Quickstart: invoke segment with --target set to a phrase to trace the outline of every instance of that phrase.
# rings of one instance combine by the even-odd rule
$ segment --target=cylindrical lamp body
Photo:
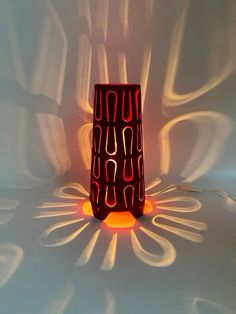
[[[143,208],[145,200],[144,168],[143,157],[142,121],[141,106],[141,96],[140,85],[136,84],[96,84],[95,89],[94,106],[93,125],[92,148],[91,170],[90,185],[90,200],[94,216],[103,220],[111,212],[115,212],[130,211],[135,218],[140,217],[143,213]]]

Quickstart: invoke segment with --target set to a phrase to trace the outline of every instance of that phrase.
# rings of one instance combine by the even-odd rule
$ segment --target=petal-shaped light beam
[[[53,225],[41,234],[39,241],[43,246],[54,247],[56,247],[64,245],[72,241],[86,228],[87,228],[90,223],[89,222],[85,224],[81,227],[71,234],[62,238],[55,237],[57,238],[50,240],[52,241],[46,242],[46,241],[49,235],[53,232],[58,229],[63,228],[70,225],[75,224],[79,222],[84,221],[84,218],[78,218],[80,219],[75,219],[63,222],[57,223]]]
[[[223,146],[231,133],[233,129],[233,124],[230,118],[224,114],[212,111],[201,111],[197,112],[194,112],[181,115],[168,122],[160,131],[159,135],[161,159],[160,160],[160,169],[162,174],[168,174],[170,167],[171,154],[170,143],[170,133],[174,126],[183,121],[191,121],[197,126],[198,134],[196,142],[191,154],[184,168],[181,172],[180,175],[185,178],[184,182],[193,182],[211,169],[219,157],[223,150]]]
[[[192,197],[184,196],[175,196],[177,197],[173,197],[161,200],[156,201],[156,202],[158,205],[157,207],[160,209],[169,210],[167,211],[186,212],[194,212],[198,211],[201,207],[202,205],[200,201]],[[188,206],[179,206],[178,203],[185,203],[190,205]],[[167,204],[171,203],[175,203],[172,205],[161,205],[167,203]]]
[[[163,254],[161,255],[151,253],[145,250],[142,246],[136,235],[135,231],[133,229],[130,231],[132,247],[135,255],[136,255],[138,259],[147,264],[154,267],[166,267],[174,263],[174,262],[176,258],[176,251],[174,247],[169,241],[153,232],[143,227],[140,227],[139,230],[143,231],[147,236],[153,240],[159,245],[160,245],[163,251]]]
[[[159,215],[156,215],[152,220],[152,224],[156,226],[172,233],[193,242],[202,242],[204,238],[200,234],[192,232],[178,228],[165,224],[158,222],[160,219],[164,219],[170,221],[198,230],[206,230],[208,226],[204,223],[192,220],[185,219],[177,217],[175,217],[167,215],[161,215],[163,214]]]
[[[0,244],[0,288],[2,288],[10,279],[14,274],[22,262],[23,260],[24,254],[22,248],[13,244],[9,244],[4,243]]]

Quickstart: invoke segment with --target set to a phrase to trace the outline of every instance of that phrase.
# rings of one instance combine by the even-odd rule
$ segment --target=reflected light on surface
[[[2,288],[10,279],[14,274],[22,262],[23,260],[24,254],[22,248],[13,244],[6,244],[1,243],[0,246],[0,288]]]
[[[232,310],[225,306],[206,299],[200,298],[195,297],[194,299],[193,297],[190,307],[190,314],[201,314],[202,312],[205,313],[213,313],[213,310],[215,314],[235,314],[235,311]]]
[[[116,305],[114,296],[112,295],[110,291],[106,291],[106,295],[105,299],[106,305],[106,309],[105,314],[116,314]]]
[[[150,68],[152,52],[152,47],[150,46],[145,46],[143,60],[142,68],[141,73],[140,81],[142,93],[142,113],[144,109],[144,107],[146,94],[148,81],[149,77]]]
[[[160,209],[171,211],[184,212],[194,212],[198,211],[201,207],[202,206],[200,201],[194,198],[185,196],[175,196],[177,197],[173,197],[161,200],[156,201],[155,203],[157,203],[157,207]],[[166,205],[168,206],[164,206],[161,204],[170,203],[175,203],[177,202],[178,204],[178,202],[190,204],[190,206],[179,206],[176,204],[175,206],[171,205],[173,206]]]
[[[129,0],[121,0],[120,3],[120,12],[119,16],[122,27],[123,33],[124,38],[126,38],[128,34],[129,24],[128,25],[129,11]]]
[[[161,179],[157,177],[157,178],[154,179],[151,183],[146,186],[145,191],[148,191],[154,188],[161,183]]]
[[[139,259],[146,264],[150,265],[154,267],[166,267],[174,263],[174,262],[176,258],[176,252],[174,247],[169,241],[153,232],[143,227],[140,227],[139,230],[143,231],[146,235],[160,245],[163,251],[162,255],[153,254],[145,250],[142,246],[136,235],[135,231],[133,230],[130,231],[131,239],[131,241],[134,253],[138,259]]]
[[[93,213],[92,208],[90,201],[86,201],[88,202],[84,202],[82,206],[82,211],[84,215],[93,217]]]
[[[127,77],[127,70],[126,57],[125,53],[121,52],[123,53],[120,53],[118,57],[119,73],[120,83],[125,84],[129,83],[128,82]]]
[[[184,182],[191,182],[199,178],[212,168],[222,151],[223,146],[230,134],[233,128],[233,125],[231,119],[225,115],[221,113],[210,111],[201,111],[184,114],[175,118],[166,124],[161,130],[159,135],[160,147],[160,169],[162,174],[168,174],[170,167],[171,154],[170,145],[170,132],[177,123],[185,121],[192,121],[198,128],[198,136],[194,147],[187,163],[183,170],[181,172],[180,176],[185,177]]]
[[[92,113],[93,109],[89,102],[90,84],[91,74],[92,52],[92,50],[90,42],[87,35],[84,34],[80,36],[79,41],[79,47],[77,64],[77,68],[76,91],[76,100],[78,104],[84,111],[88,113]]]
[[[117,246],[117,241],[118,235],[119,234],[115,233],[113,235],[106,253],[102,264],[101,266],[101,270],[105,271],[109,271],[114,267],[116,258]]]
[[[36,115],[42,138],[45,150],[50,161],[54,168],[55,176],[59,176],[62,175],[69,170],[71,166],[71,162],[69,154],[68,149],[65,133],[63,120],[57,116],[41,113],[36,114]]]
[[[136,219],[133,216],[129,211],[124,211],[126,212],[110,212],[104,221],[104,222],[108,227],[113,228],[130,228],[134,226],[135,224]]]
[[[61,238],[57,238],[50,240],[47,243],[46,241],[49,235],[56,230],[66,227],[70,225],[75,224],[79,222],[84,221],[84,218],[77,218],[79,219],[75,219],[67,221],[57,223],[48,228],[45,232],[44,231],[40,237],[40,243],[45,246],[51,247],[55,247],[64,245],[74,240],[90,223],[89,222],[85,224],[74,232],[68,236]]]
[[[87,264],[90,260],[97,242],[99,236],[101,231],[101,229],[98,229],[92,236],[90,240],[85,248],[81,254],[76,264],[77,265],[82,266]]]
[[[44,1],[42,4],[44,8],[45,15],[42,22],[42,26],[39,43],[37,46],[36,55],[34,61],[34,68],[31,80],[31,92],[35,94],[39,94],[45,95],[55,100],[57,104],[61,104],[66,66],[68,46],[67,39],[62,23],[51,1]]]
[[[102,30],[103,37],[103,41],[105,42],[107,38],[108,22],[109,4],[109,0],[99,0],[98,2],[97,0],[96,17],[96,25],[97,29]]]
[[[60,188],[56,189],[53,194],[54,194],[54,196],[65,199],[80,199],[80,200],[85,198],[85,196],[89,196],[89,194],[86,190],[81,184],[76,182],[72,182],[65,185]],[[78,193],[82,194],[82,196],[78,195],[71,194],[65,191],[68,189],[69,191],[70,189],[73,190]],[[66,204],[65,205],[66,207]]]
[[[86,0],[77,0],[78,16],[84,18],[86,20],[89,32],[90,35],[92,33],[92,29],[91,14],[90,1]]]
[[[154,4],[154,0],[146,0],[145,3],[146,9],[145,7],[146,11],[145,15],[146,24],[148,25],[150,23],[152,16],[153,8]]]
[[[72,283],[72,282],[69,281],[69,282],[65,284],[63,288],[58,295],[57,298],[49,302],[46,306],[45,310],[42,311],[41,314],[64,314],[70,303],[75,293],[75,289]]]
[[[44,209],[45,208],[58,208],[63,207],[61,208],[69,207],[73,207],[77,206],[77,203],[64,203],[48,202],[44,202],[42,205],[37,207],[38,208]]]
[[[5,210],[16,209],[21,203],[20,201],[16,200],[4,199],[0,199],[0,210]]]
[[[68,211],[44,211],[40,212],[38,216],[32,217],[35,218],[41,218],[39,219],[43,218],[56,217],[71,215],[78,213],[76,212],[78,211],[70,211],[66,210]],[[64,206],[65,208],[65,203]],[[41,206],[40,208],[42,208]]]
[[[188,231],[174,227],[156,221],[162,219],[163,219],[177,223],[198,230],[206,230],[208,226],[204,223],[192,220],[185,219],[177,217],[166,215],[161,215],[163,214],[159,215],[156,215],[152,220],[152,224],[156,226],[172,233],[188,240],[194,242],[202,242],[204,238],[200,234]]]
[[[90,170],[91,164],[91,140],[93,123],[88,123],[83,125],[78,129],[77,136],[81,154],[84,165],[87,170]]]
[[[145,264],[155,267],[166,267],[174,263],[176,256],[176,252],[175,248],[169,241],[158,234],[140,225],[144,222],[141,220],[137,221],[129,212],[113,212],[113,217],[107,216],[107,221],[105,220],[98,225],[93,224],[94,219],[90,201],[81,202],[80,208],[76,204],[76,210],[49,210],[41,211],[33,218],[41,219],[65,216],[71,216],[71,219],[54,224],[41,234],[39,241],[43,246],[53,247],[62,246],[71,242],[86,228],[90,225],[96,228],[91,235],[76,263],[77,266],[87,265],[91,259],[95,251],[96,245],[99,250],[98,241],[102,231],[101,225],[105,223],[109,229],[111,237],[106,249],[104,258],[100,268],[103,271],[110,271],[114,268],[116,261],[118,238],[119,233],[126,229],[129,231],[126,235],[127,241],[131,241],[132,250],[137,258]],[[146,218],[152,225],[193,242],[202,242],[203,238],[200,234],[173,227],[167,224],[163,224],[158,220],[163,219],[168,222],[185,226],[197,230],[202,231],[207,229],[207,225],[201,222],[181,218],[162,214],[156,215],[153,208],[153,204],[146,199],[144,209],[144,214],[154,212],[155,217],[146,215]],[[161,208],[165,210],[181,212],[185,213],[194,212],[201,208],[201,202],[192,197],[182,196],[178,196],[156,201],[155,204],[159,204],[158,209]],[[56,190],[55,196],[70,199],[77,198],[78,195],[67,194],[64,190],[71,189],[76,193],[89,194],[79,183],[70,183]],[[146,250],[140,242],[143,238],[138,238],[136,234],[137,230],[142,231],[143,235],[154,241],[152,249],[157,250],[159,245],[164,254],[156,254]],[[70,235],[63,237],[58,237],[59,232],[52,235],[53,232],[63,228],[65,233],[70,232]],[[160,181],[156,179],[150,184],[150,189],[157,187]],[[79,229],[76,225],[76,231],[72,231],[66,227],[79,224]],[[65,207],[71,203],[64,203]],[[84,217],[77,217],[81,213]],[[178,204],[170,204],[175,202]]]
[[[97,61],[98,65],[99,79],[100,83],[105,83],[105,84],[109,83],[108,69],[107,56],[106,50],[104,45],[102,44],[98,44],[97,47]]]
[[[13,75],[17,81],[21,86],[25,88],[27,87],[27,83],[26,76],[24,68],[23,61],[21,57],[19,44],[19,40],[18,40],[13,18],[11,4],[9,1],[6,0],[1,3],[1,7],[4,13],[1,17],[5,17],[4,22],[6,26],[6,38],[8,38],[9,42],[11,59],[12,63],[12,68]]]
[[[6,224],[10,222],[14,216],[13,214],[9,213],[10,214],[6,213],[8,214],[2,213],[0,213],[0,225]]]
[[[234,38],[235,20],[234,14],[235,10],[235,3],[231,2],[229,6],[227,19],[228,18],[229,23],[228,28],[221,36],[217,35],[217,41],[213,41],[216,37],[211,34],[211,50],[211,54],[209,54],[208,64],[210,68],[210,78],[208,82],[198,89],[188,93],[182,94],[178,94],[175,90],[175,84],[180,58],[181,49],[186,25],[186,21],[189,5],[189,0],[183,0],[180,4],[175,24],[173,28],[167,71],[162,100],[165,105],[170,107],[182,105],[195,99],[205,94],[213,89],[223,82],[228,76],[232,74],[236,67],[235,54],[236,47]],[[223,51],[225,54],[224,58],[225,62],[224,66],[220,70],[216,57],[215,59],[216,54]],[[220,32],[218,28],[216,32]],[[225,48],[222,50],[222,45]],[[225,37],[227,41],[225,44]]]
[[[173,191],[177,189],[176,185],[172,184],[168,186],[163,189],[162,189],[158,191],[156,191],[150,194],[147,195],[151,197],[157,196],[161,194],[167,193]]]

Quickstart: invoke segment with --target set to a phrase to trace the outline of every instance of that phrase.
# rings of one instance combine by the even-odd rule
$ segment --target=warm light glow
[[[85,224],[74,232],[68,236],[66,236],[62,238],[57,238],[50,240],[52,241],[45,242],[45,240],[47,240],[49,235],[56,230],[59,229],[66,227],[70,225],[75,224],[79,222],[84,221],[84,218],[79,218],[71,220],[70,220],[57,223],[48,228],[45,232],[44,231],[40,237],[40,243],[41,243],[45,246],[51,247],[55,247],[64,245],[70,242],[76,238],[90,223],[89,222]]]
[[[97,0],[96,15],[96,25],[97,29],[102,31],[103,39],[104,43],[105,42],[107,38],[108,22],[109,4],[109,0],[99,0],[98,2]]]
[[[80,127],[77,133],[77,136],[80,150],[85,168],[89,170],[91,166],[91,141],[92,123],[86,123]]]
[[[108,215],[104,221],[104,222],[108,227],[113,228],[129,228],[133,227],[135,223],[135,219],[129,211],[126,211],[122,212],[112,212]]]
[[[152,47],[150,46],[145,46],[143,61],[141,75],[140,79],[142,90],[142,112],[144,107],[146,96],[146,94],[148,82],[150,69],[152,52]]]
[[[64,314],[69,305],[75,293],[75,289],[72,283],[72,282],[69,281],[64,285],[56,299],[54,299],[46,304],[45,309],[42,313],[45,314]]]
[[[143,227],[140,227],[139,230],[140,230],[146,234],[150,239],[154,240],[157,244],[161,246],[163,253],[162,255],[150,253],[144,249],[139,241],[135,232],[133,229],[130,230],[131,240],[132,245],[134,253],[137,257],[139,259],[146,264],[150,265],[154,267],[166,267],[174,263],[174,262],[176,258],[176,252],[174,247],[169,241],[153,232]]]
[[[161,183],[161,179],[157,177],[157,178],[154,179],[151,183],[146,186],[145,191],[148,191],[154,188]]]
[[[4,199],[0,198],[0,210],[5,210],[16,209],[21,203],[20,201],[16,200]]]
[[[192,220],[185,219],[168,215],[164,215],[160,214],[162,215],[156,215],[152,220],[153,225],[163,229],[181,237],[193,242],[202,242],[203,240],[203,236],[197,233],[192,232],[178,228],[158,222],[156,221],[162,219],[163,219],[177,223],[198,230],[206,230],[208,226],[204,223]]]
[[[117,151],[117,144],[116,135],[116,131],[115,127],[107,127],[106,130],[106,144],[105,149],[107,154],[111,156],[116,155]],[[109,151],[109,144],[110,146],[112,142],[113,146],[113,151]]]
[[[50,161],[54,168],[54,176],[58,176],[62,175],[71,168],[71,162],[68,149],[65,133],[63,120],[56,116],[49,114],[41,113],[37,113],[36,116],[43,142],[44,147],[48,157]]]
[[[215,163],[222,152],[223,146],[230,134],[233,127],[231,119],[221,113],[210,111],[200,111],[198,112],[188,113],[177,117],[167,123],[161,130],[159,135],[161,159],[160,162],[160,169],[162,174],[168,174],[170,167],[171,154],[170,143],[170,133],[174,126],[180,122],[187,121],[193,122],[198,128],[198,137],[189,159],[181,173],[180,176],[184,177],[186,182],[191,182],[199,178],[212,168]]]
[[[91,44],[89,40],[87,35],[84,34],[80,36],[79,41],[79,46],[77,66],[77,70],[76,91],[76,99],[78,104],[85,112],[89,113],[93,113],[93,110],[91,105],[90,104],[89,99],[90,87],[91,71],[92,55],[92,51]]]
[[[145,200],[144,211],[144,215],[152,212],[153,211],[153,207],[151,202],[147,200]]]
[[[157,207],[160,209],[171,211],[182,212],[194,212],[198,211],[201,207],[201,202],[194,198],[186,196],[177,196],[175,197],[167,198],[160,200],[156,201]],[[180,203],[185,203],[190,205],[188,206],[180,206],[175,202]],[[173,207],[173,205],[162,206],[164,205],[161,205],[167,203],[175,203]]]
[[[92,32],[92,28],[91,13],[90,1],[84,0],[77,0],[77,8],[78,16],[84,18],[86,20],[88,27],[89,34],[93,33]]]
[[[14,216],[13,214],[9,213],[0,213],[0,225],[6,224],[10,222]]]
[[[179,64],[181,60],[180,56],[184,35],[189,6],[189,0],[185,0],[180,2],[180,3],[176,20],[173,30],[166,77],[162,102],[168,107],[179,106],[191,101],[205,94],[213,89],[223,82],[228,76],[234,72],[236,66],[235,57],[236,46],[234,38],[235,22],[234,14],[235,10],[235,4],[233,0],[229,2],[227,15],[227,23],[223,34],[219,34],[216,39],[213,33],[209,38],[211,45],[212,54],[208,53],[209,58],[207,60],[210,71],[210,76],[208,82],[196,90],[183,94],[178,94],[175,90],[175,85]],[[217,61],[219,52],[224,53],[224,56],[219,56],[225,60],[224,65],[220,67]],[[224,47],[224,49],[220,48]]]
[[[120,53],[118,57],[119,73],[120,83],[125,84],[129,83],[128,82],[127,75],[127,70],[126,57],[125,53],[121,52],[123,53]]]
[[[69,207],[73,207],[77,206],[77,203],[65,203],[49,202],[45,202],[41,205],[37,207],[42,209],[47,208],[58,208],[63,207],[61,208]]]
[[[102,83],[109,83],[108,67],[107,56],[106,50],[103,44],[98,44],[97,47],[97,60],[98,64],[99,80]]]
[[[202,308],[204,312],[204,313],[208,313],[225,314],[235,314],[235,310],[233,310],[221,304],[205,299],[196,297],[192,299],[191,307],[189,313],[190,314],[198,314],[202,312]]]
[[[153,8],[154,4],[154,0],[145,0],[145,2],[144,2],[146,7],[145,10],[146,8],[145,16],[146,24],[148,25],[150,23],[152,16]]]
[[[0,288],[2,288],[10,279],[14,274],[22,262],[23,260],[24,254],[22,248],[13,244],[1,243],[0,244]]]
[[[68,46],[67,37],[61,21],[53,4],[49,1],[44,1],[43,6],[44,18],[43,16],[41,31],[38,35],[40,39],[37,46],[35,57],[33,61],[34,65],[32,76],[30,82],[30,88],[26,85],[32,94],[43,95],[47,96],[55,101],[59,106],[62,101],[62,97],[66,67]]]
[[[103,262],[101,266],[101,270],[105,271],[109,271],[110,270],[114,267],[116,258],[117,246],[117,244],[118,234],[116,233],[112,235],[112,239],[111,240],[108,248],[104,258]]]
[[[82,199],[86,198],[84,197],[89,195],[85,188],[79,183],[75,182],[73,182],[65,185],[60,188],[56,189],[54,192],[54,196],[65,199]],[[70,189],[75,191],[81,194],[82,194],[82,196],[68,193],[67,191],[66,193],[67,188],[69,191]]]
[[[91,204],[88,200],[87,202],[84,202],[82,207],[82,211],[84,215],[89,216],[93,216],[93,214]]]
[[[129,24],[128,17],[129,19],[129,0],[121,0],[120,3],[119,18],[122,25],[123,33],[124,38],[126,38],[128,34]]]
[[[81,254],[76,264],[76,265],[83,266],[81,265],[86,265],[89,261],[90,260],[97,242],[99,236],[101,231],[101,229],[98,229],[92,236],[89,242]]]
[[[56,217],[72,215],[77,213],[77,211],[71,211],[65,210],[67,211],[43,211],[39,213],[40,214],[34,217],[35,218],[43,218]],[[65,205],[64,203],[64,207],[66,207]],[[38,207],[41,208],[43,207]]]

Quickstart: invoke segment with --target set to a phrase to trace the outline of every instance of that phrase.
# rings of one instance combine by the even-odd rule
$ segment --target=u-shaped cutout
[[[141,118],[141,109],[139,105],[140,103],[141,105],[141,100],[140,95],[140,93],[141,95],[140,90],[137,90],[135,93],[135,100],[136,116],[137,120],[140,120]]]
[[[107,154],[111,156],[116,154],[117,152],[117,145],[116,132],[116,128],[114,127],[110,127],[108,126],[106,130],[106,144],[105,149]],[[112,128],[112,132],[111,130]]]
[[[141,152],[143,147],[142,136],[142,125],[140,124],[141,125],[137,125],[137,149],[140,153]]]
[[[102,117],[102,91],[99,91],[99,100],[98,97],[98,90],[96,93],[95,100],[96,98],[95,105],[95,119],[98,121],[100,121]]]
[[[95,178],[99,178],[100,176],[100,158],[96,156],[94,156],[93,161],[93,175]]]
[[[123,193],[125,206],[126,208],[130,205],[133,206],[134,202],[134,187],[132,185],[128,185],[124,188]]]
[[[95,125],[94,130],[94,151],[98,153],[100,153],[101,146],[102,132],[101,126],[97,125]]]
[[[98,205],[100,193],[100,187],[98,183],[99,182],[93,181],[92,186],[92,198],[93,202],[97,203]]]
[[[123,121],[128,122],[130,122],[132,119],[133,114],[132,113],[132,95],[130,90],[128,93],[128,101],[125,101],[126,95],[125,91],[123,91],[122,104],[122,117]]]
[[[127,182],[132,181],[134,176],[133,161],[133,159],[126,159],[124,160],[123,173],[123,179]]]
[[[143,161],[143,157],[141,154],[138,158],[138,174],[139,178],[143,177],[144,176]]]
[[[105,163],[106,180],[108,182],[112,182],[114,183],[116,179],[117,166],[117,162],[116,161],[112,159],[108,159]]]
[[[125,155],[130,154],[130,155],[132,154],[133,146],[133,129],[129,126],[128,126],[124,128],[122,132],[123,141],[124,153]]]
[[[139,200],[142,201],[143,201],[144,197],[144,182],[143,178],[140,182],[139,180]]]
[[[117,202],[116,197],[116,193],[115,186],[108,186],[107,184],[106,188],[105,199],[105,204],[109,207],[113,207],[115,206]]]
[[[107,122],[115,122],[116,120],[117,102],[118,97],[116,92],[112,91],[110,91],[106,93],[106,116]],[[113,101],[111,101],[111,98],[113,98]]]

